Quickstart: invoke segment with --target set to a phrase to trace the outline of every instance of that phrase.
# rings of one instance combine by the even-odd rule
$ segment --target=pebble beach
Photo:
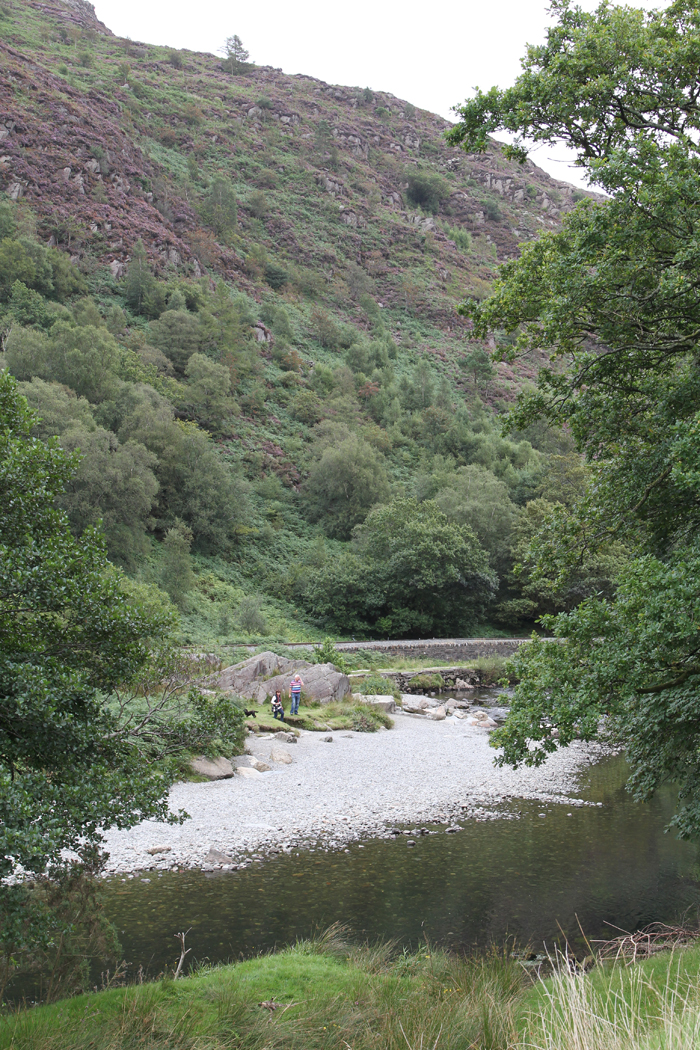
[[[435,722],[419,715],[393,714],[394,728],[373,733],[343,732],[328,734],[302,731],[294,744],[258,734],[247,737],[246,752],[270,771],[238,770],[233,778],[201,783],[177,783],[170,792],[170,810],[189,814],[182,824],[168,825],[146,821],[127,831],[111,831],[106,835],[107,875],[186,869],[236,869],[284,852],[303,850],[342,850],[353,842],[412,830],[419,835],[438,823],[455,832],[464,820],[515,819],[518,799],[584,805],[577,793],[581,774],[602,755],[600,747],[578,742],[558,751],[539,769],[496,767],[488,731],[452,716]]]

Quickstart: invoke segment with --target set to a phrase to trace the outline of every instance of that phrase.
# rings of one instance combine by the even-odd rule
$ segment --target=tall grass
[[[682,950],[677,957],[669,953],[654,966],[642,965],[629,967],[617,966],[610,970],[591,976],[570,972],[566,966],[560,966],[550,980],[540,986],[538,1006],[528,1014],[518,1047],[528,1047],[532,1050],[678,1050],[698,1050],[700,1046],[700,989],[697,973],[687,972],[685,954]]]
[[[570,972],[566,959],[549,979],[533,983],[506,951],[493,951],[481,957],[459,957],[425,945],[411,953],[386,943],[352,945],[344,928],[337,925],[287,949],[232,966],[214,967],[182,980],[118,989],[0,1017],[0,1050],[232,1050],[700,1050],[700,950],[687,949],[634,966],[615,965],[597,968],[592,974]]]

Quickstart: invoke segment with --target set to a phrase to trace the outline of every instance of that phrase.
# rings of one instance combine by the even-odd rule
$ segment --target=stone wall
[[[481,658],[510,657],[521,644],[526,644],[530,639],[448,639],[441,640],[401,641],[345,643],[337,643],[336,648],[341,651],[352,652],[368,651],[385,653],[389,657],[396,657],[408,659],[433,659],[440,662],[451,661],[469,661]]]

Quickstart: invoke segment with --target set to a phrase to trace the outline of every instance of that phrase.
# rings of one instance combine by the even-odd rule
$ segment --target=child
[[[284,722],[284,711],[281,699],[281,693],[278,689],[271,702],[273,716],[274,720],[278,718]]]

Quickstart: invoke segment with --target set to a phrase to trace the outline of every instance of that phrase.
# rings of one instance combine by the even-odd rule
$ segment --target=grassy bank
[[[599,969],[588,975],[566,973],[535,983],[517,964],[496,953],[481,959],[465,959],[425,948],[413,954],[398,953],[387,946],[349,948],[333,930],[314,941],[306,941],[272,955],[206,971],[184,979],[110,990],[11,1015],[0,1020],[0,1050],[124,1050],[141,1046],[154,1050],[373,1050],[515,1050],[538,1047],[554,1050],[684,1050],[700,1046],[700,998],[698,994],[700,951],[692,948],[665,954],[635,966]]]

